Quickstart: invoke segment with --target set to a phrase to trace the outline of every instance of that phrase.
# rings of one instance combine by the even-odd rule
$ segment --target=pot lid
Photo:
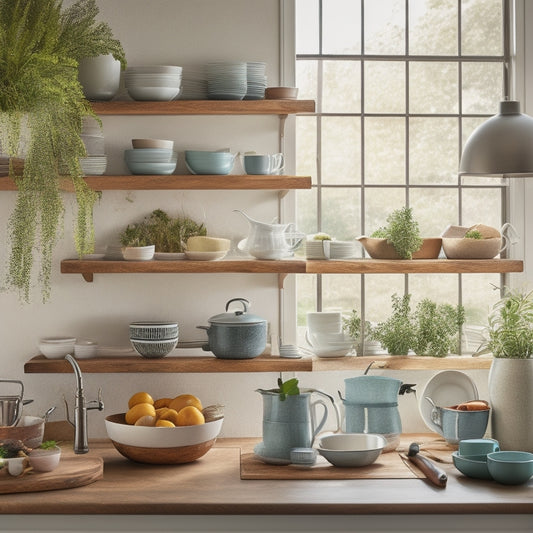
[[[212,324],[240,325],[241,324],[255,324],[264,323],[267,321],[261,317],[248,313],[249,301],[243,298],[236,298],[229,300],[226,304],[226,312],[213,316],[207,321]],[[240,302],[243,308],[232,311],[227,311],[233,302]]]

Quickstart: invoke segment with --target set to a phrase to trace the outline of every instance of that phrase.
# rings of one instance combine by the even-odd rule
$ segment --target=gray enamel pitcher
[[[340,419],[333,398],[325,393],[314,389],[302,389],[299,395],[286,395],[283,400],[281,394],[273,390],[258,389],[256,392],[260,393],[263,399],[263,452],[266,457],[289,460],[291,449],[296,448],[311,448],[315,438],[325,425],[328,417],[328,404],[321,398],[316,399],[315,394],[329,400],[334,407],[337,418],[337,432],[340,427]],[[321,415],[318,417],[318,408],[322,409]]]
[[[345,412],[345,429],[347,433],[375,433],[383,435],[387,441],[387,445],[384,451],[390,451],[395,449],[399,443],[402,427],[398,406],[398,398],[402,381],[392,378],[381,376],[362,376],[345,379],[346,399],[341,397]]]

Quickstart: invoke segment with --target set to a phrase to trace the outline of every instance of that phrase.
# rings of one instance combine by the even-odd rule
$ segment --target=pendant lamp
[[[533,177],[533,118],[520,112],[520,105],[518,101],[507,100],[500,102],[499,114],[492,117],[476,128],[467,141],[461,157],[459,175],[506,177]]]

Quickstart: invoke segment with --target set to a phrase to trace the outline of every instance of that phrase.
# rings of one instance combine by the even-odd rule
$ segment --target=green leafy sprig
[[[280,395],[280,400],[285,402],[286,397],[292,395],[297,395],[301,393],[298,386],[298,378],[292,378],[284,382],[281,376],[278,379],[278,387],[279,387],[278,391]]]

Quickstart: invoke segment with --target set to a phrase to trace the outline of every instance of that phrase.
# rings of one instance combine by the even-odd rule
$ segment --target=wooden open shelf
[[[119,261],[66,259],[61,262],[61,274],[81,274],[87,282],[93,281],[93,274],[163,273],[259,273],[288,274],[292,273],[323,274],[347,274],[434,273],[438,274],[469,273],[503,273],[523,271],[523,262],[519,260],[502,259],[484,260],[450,260],[446,259],[428,260],[380,260],[366,259],[344,260],[307,260],[292,259],[272,261],[260,260],[242,260],[196,261],[187,260],[175,261]]]
[[[169,356],[159,359],[148,359],[133,355],[129,356],[102,356],[90,359],[77,360],[83,373],[197,373],[246,372],[300,372],[323,371],[364,371],[373,360],[373,369],[404,370],[449,370],[489,369],[492,359],[485,357],[479,358],[468,356],[451,356],[443,358],[410,356],[349,356],[340,358],[328,359],[305,357],[301,359],[288,359],[267,355],[262,355],[254,359],[238,360],[222,360],[211,355],[201,356]],[[24,373],[72,373],[72,366],[66,360],[48,359],[41,355],[37,355],[24,364]]]
[[[270,175],[100,175],[98,176],[88,176],[84,178],[86,182],[92,189],[101,191],[106,190],[274,190],[311,189],[311,176]],[[17,186],[10,177],[0,177],[0,190],[7,191],[17,191]],[[61,189],[68,191],[73,191],[71,180],[65,179]]]
[[[301,113],[315,113],[315,100],[285,100],[265,99],[263,100],[179,100],[159,102],[137,101],[123,101],[95,102],[91,104],[94,112],[100,115],[283,115]]]

